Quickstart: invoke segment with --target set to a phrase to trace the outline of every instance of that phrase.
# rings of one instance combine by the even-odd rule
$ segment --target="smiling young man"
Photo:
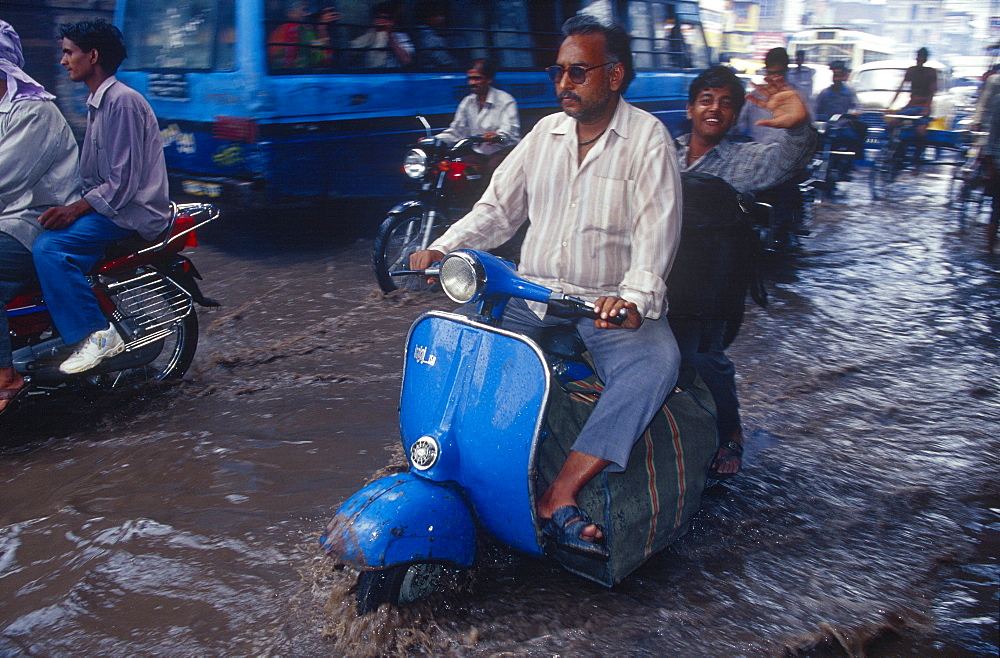
[[[47,231],[37,238],[34,248],[35,267],[56,328],[67,345],[77,344],[71,356],[59,366],[66,375],[88,370],[125,349],[123,340],[105,316],[86,278],[109,244],[136,235],[152,240],[166,228],[170,217],[167,174],[158,124],[151,108],[140,94],[117,80],[115,73],[127,54],[120,30],[102,19],[62,26],[62,63],[72,81],[84,83],[89,90],[87,127],[81,154],[80,169],[84,192],[83,198],[68,205],[47,209],[38,220]]]
[[[752,193],[772,187],[789,179],[804,166],[815,149],[816,133],[810,125],[808,111],[798,94],[782,80],[774,80],[755,89],[755,95],[746,95],[739,79],[728,67],[716,66],[701,73],[690,85],[687,115],[691,122],[692,133],[677,138],[676,143],[682,170],[708,174],[720,177],[741,193]],[[734,475],[741,466],[743,435],[735,383],[735,368],[724,352],[725,322],[717,322],[708,330],[700,324],[672,320],[671,324],[679,345],[683,360],[696,368],[713,394],[718,411],[718,429],[722,444],[711,469],[715,477],[720,479]],[[770,113],[770,118],[761,120],[760,125],[781,129],[779,140],[768,144],[732,141],[727,137],[746,99]],[[710,335],[706,351],[704,339]]]
[[[606,559],[603,532],[576,503],[581,487],[606,468],[623,471],[635,440],[643,433],[677,379],[680,355],[664,315],[667,274],[672,263],[680,234],[680,182],[676,152],[662,122],[620,98],[634,75],[628,34],[619,26],[607,26],[591,16],[580,15],[567,20],[556,64],[548,69],[563,112],[543,118],[497,169],[489,187],[474,209],[427,249],[411,256],[412,269],[424,269],[456,248],[490,249],[506,241],[530,216],[519,271],[522,276],[544,286],[594,301],[603,319],[566,320],[546,313],[545,307],[511,299],[504,316],[503,327],[535,338],[549,325],[573,325],[592,355],[605,388],[554,482],[536,502],[545,535],[565,549]],[[606,321],[624,308],[628,317],[620,328]]]

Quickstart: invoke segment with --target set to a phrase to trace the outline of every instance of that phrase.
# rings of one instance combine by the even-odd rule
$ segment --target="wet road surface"
[[[0,426],[0,655],[342,655],[427,653],[462,656],[763,655],[977,656],[997,654],[1000,565],[1000,256],[984,256],[981,224],[961,234],[945,206],[948,170],[903,179],[897,198],[872,204],[862,183],[847,184],[840,202],[820,204],[799,257],[770,270],[770,308],[752,308],[733,349],[748,436],[744,473],[708,494],[689,534],[611,591],[586,583],[550,565],[492,549],[467,590],[403,612],[352,618],[351,574],[334,570],[315,542],[331,511],[374,473],[397,459],[397,406],[403,337],[411,320],[424,309],[453,307],[442,295],[379,295],[368,267],[368,244],[351,221],[226,216],[204,233],[193,259],[205,277],[204,291],[225,305],[200,312],[201,341],[194,368],[178,386],[95,399],[74,394],[31,403]]]

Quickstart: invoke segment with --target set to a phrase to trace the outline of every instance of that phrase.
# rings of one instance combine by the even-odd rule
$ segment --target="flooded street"
[[[768,309],[752,308],[733,348],[748,440],[743,474],[709,491],[689,533],[611,591],[590,584],[554,566],[490,548],[469,589],[406,611],[352,619],[351,573],[336,571],[316,547],[318,534],[336,506],[395,458],[402,343],[409,323],[424,309],[453,307],[442,294],[381,296],[369,268],[369,246],[348,215],[332,222],[226,215],[206,231],[191,257],[205,278],[202,289],[224,306],[199,310],[201,340],[194,367],[177,387],[95,398],[75,394],[32,402],[0,426],[0,656],[125,655],[360,655],[420,653],[461,656],[756,656],[760,655],[991,656],[997,653],[1000,562],[1000,255],[985,256],[982,224],[961,232],[945,204],[950,169],[903,179],[893,200],[873,203],[862,181],[842,185],[846,197],[818,205],[800,256],[770,271]]]

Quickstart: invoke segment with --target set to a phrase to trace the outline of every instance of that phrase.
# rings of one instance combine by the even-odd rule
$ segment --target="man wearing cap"
[[[44,232],[38,218],[48,208],[68,204],[80,198],[77,146],[67,122],[53,101],[54,97],[22,70],[24,63],[20,39],[11,25],[0,19],[0,293],[5,304],[13,299],[23,286],[34,277],[31,251],[36,237]],[[24,378],[14,370],[6,310],[0,313],[0,414],[27,388]]]

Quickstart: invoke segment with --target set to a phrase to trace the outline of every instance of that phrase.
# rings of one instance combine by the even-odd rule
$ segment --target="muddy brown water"
[[[861,182],[845,185],[846,198],[819,206],[800,256],[770,270],[771,307],[753,308],[734,348],[748,437],[748,457],[741,476],[709,492],[690,532],[612,591],[586,583],[552,566],[489,547],[468,588],[400,613],[383,611],[360,621],[351,617],[351,573],[337,570],[316,548],[316,537],[334,507],[395,458],[400,357],[406,327],[422,309],[451,306],[440,295],[377,295],[367,264],[368,243],[351,239],[329,222],[228,216],[206,233],[192,257],[205,276],[204,291],[224,302],[222,309],[199,311],[203,336],[195,366],[180,386],[95,399],[73,394],[31,403],[0,426],[0,655],[359,655],[552,656],[768,655],[975,656],[997,654],[1000,535],[1000,256],[984,256],[981,223],[961,234],[945,206],[947,170],[905,178],[894,201],[873,204]]]

